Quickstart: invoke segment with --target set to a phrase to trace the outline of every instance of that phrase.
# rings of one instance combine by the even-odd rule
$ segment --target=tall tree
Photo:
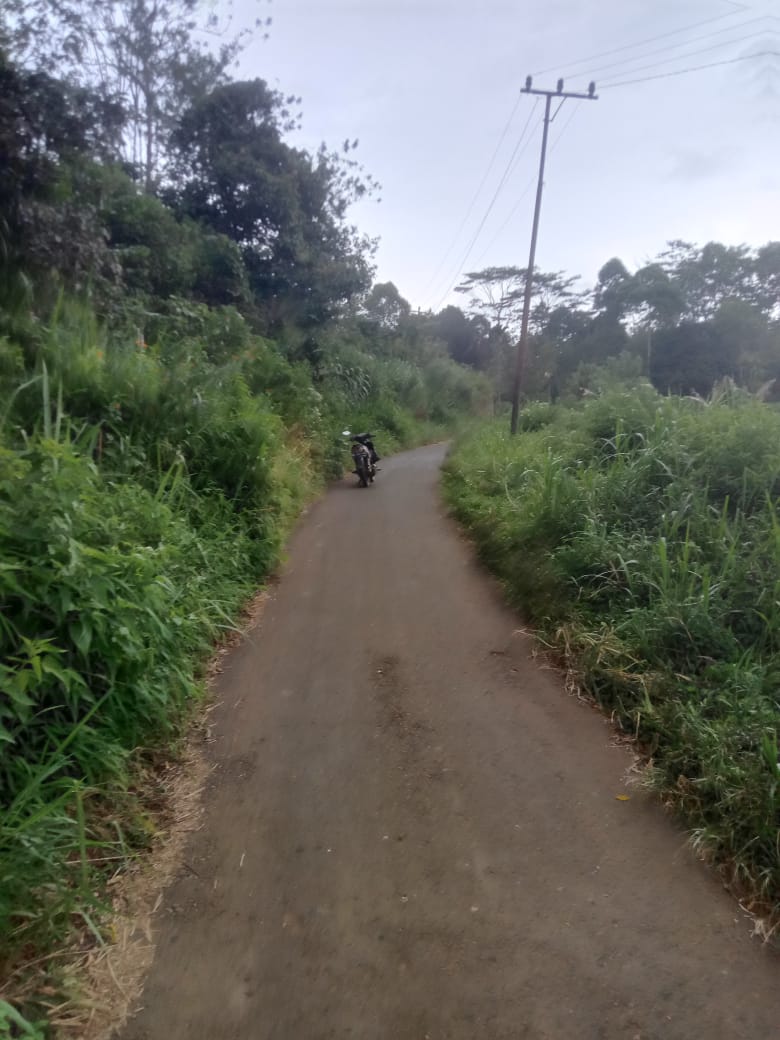
[[[594,308],[608,321],[614,323],[622,323],[631,309],[633,300],[634,280],[624,264],[619,258],[611,258],[599,271],[593,293]]]
[[[0,293],[24,274],[55,275],[71,285],[83,285],[102,276],[111,279],[114,274],[96,209],[73,197],[70,183],[80,162],[103,156],[122,114],[89,91],[57,81],[45,73],[17,69],[0,54],[0,255]]]
[[[726,376],[737,377],[738,360],[732,343],[710,322],[684,322],[675,328],[663,329],[654,336],[650,373],[651,378],[656,387],[663,392],[707,395],[716,382]]]
[[[633,277],[629,308],[629,314],[632,324],[640,326],[643,330],[652,331],[675,324],[679,321],[685,307],[685,303],[679,287],[660,263],[650,263],[640,268]]]
[[[341,155],[322,149],[315,155],[288,145],[282,135],[297,124],[293,109],[298,99],[283,96],[258,79],[221,85],[189,106],[172,140],[176,149],[175,186],[168,195],[184,213],[232,239],[240,245],[253,291],[263,302],[271,326],[288,317],[303,325],[315,324],[369,285],[372,243],[346,221],[349,204],[373,190],[373,181],[363,176],[351,153],[356,143],[346,142]]]
[[[487,318],[481,315],[467,317],[460,308],[450,305],[433,317],[430,324],[431,332],[444,343],[450,356],[458,362],[485,371],[490,368],[497,345],[497,339]]]
[[[61,78],[89,88],[105,100],[123,104],[125,123],[114,143],[116,153],[137,169],[147,190],[152,190],[158,182],[165,162],[169,134],[187,103],[225,79],[225,73],[255,31],[270,24],[270,18],[255,20],[254,28],[231,31],[232,15],[229,3],[222,18],[213,10],[202,19],[200,0],[5,0],[4,14],[0,14],[0,47],[28,67],[54,69]]]
[[[455,290],[469,296],[468,306],[472,314],[482,314],[494,326],[513,335],[518,334],[522,314],[526,272],[524,268],[507,266],[486,268],[480,271],[467,273],[463,282]],[[532,333],[540,333],[554,308],[572,303],[577,297],[573,287],[578,278],[565,276],[562,272],[543,272],[535,271],[530,316],[530,326]]]
[[[775,322],[780,322],[780,241],[772,241],[758,249],[755,254],[755,271],[758,288],[755,302],[769,319]]]
[[[750,303],[757,302],[761,291],[756,273],[754,256],[747,246],[727,246],[713,241],[701,247],[677,240],[669,243],[668,249],[659,256],[658,264],[664,269],[679,295],[682,303],[681,313],[684,320],[697,321],[711,319],[726,299],[743,299]]]
[[[724,300],[710,323],[724,349],[734,360],[735,375],[740,384],[755,390],[770,380],[780,378],[780,328],[768,321],[760,307],[741,299]]]
[[[365,318],[383,332],[388,333],[397,332],[401,326],[409,317],[411,313],[411,307],[409,303],[400,293],[393,282],[375,284],[362,302],[361,311]]]
[[[454,291],[469,296],[467,306],[472,314],[479,314],[487,318],[491,325],[502,331],[507,331],[517,322],[517,307],[522,298],[522,284],[523,274],[522,269],[512,266],[486,268],[480,271],[467,273],[463,282]]]

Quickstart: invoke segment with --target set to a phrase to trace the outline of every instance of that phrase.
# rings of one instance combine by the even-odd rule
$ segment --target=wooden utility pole
[[[587,100],[598,100],[595,91],[595,83],[591,82],[587,93],[567,92],[563,91],[563,80],[559,79],[555,91],[536,89],[532,87],[532,78],[528,76],[522,92],[546,97],[539,171],[530,248],[525,287],[520,338],[518,343],[512,400],[511,433],[517,434],[520,395],[522,390],[526,366],[528,343],[528,331],[535,259],[542,198],[548,136],[552,98],[561,98],[561,103],[568,98]]]

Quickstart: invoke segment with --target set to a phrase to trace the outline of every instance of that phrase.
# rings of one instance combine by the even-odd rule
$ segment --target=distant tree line
[[[601,267],[595,287],[587,291],[576,290],[577,279],[559,272],[535,274],[530,321],[531,335],[527,395],[555,399],[562,390],[586,386],[590,369],[618,358],[627,370],[646,375],[661,392],[706,394],[717,381],[727,376],[755,391],[780,377],[780,241],[755,249],[712,242],[702,246],[673,240],[656,259],[632,272],[616,257]],[[451,305],[428,319],[454,359],[493,375],[499,395],[508,392],[523,303],[526,269],[506,265],[468,273],[456,290],[467,299],[463,309]]]

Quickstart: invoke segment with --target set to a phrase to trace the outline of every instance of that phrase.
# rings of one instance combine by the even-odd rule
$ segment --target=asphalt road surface
[[[780,957],[753,938],[747,917],[687,850],[684,835],[653,799],[625,782],[631,759],[599,714],[564,691],[561,677],[531,657],[531,645],[439,503],[437,479],[444,448],[430,447],[385,461],[374,487],[358,489],[351,478],[332,490],[303,520],[260,626],[227,661],[215,714],[214,771],[206,796],[204,822],[157,917],[158,947],[139,1014],[121,1033],[122,1040],[595,1040],[762,1040],[780,1036]]]

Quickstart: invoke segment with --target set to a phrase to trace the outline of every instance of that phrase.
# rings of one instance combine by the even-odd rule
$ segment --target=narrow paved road
[[[629,759],[598,714],[563,692],[559,676],[530,659],[528,641],[439,505],[436,485],[443,449],[434,446],[387,461],[373,489],[339,485],[314,508],[293,539],[288,565],[258,628],[230,659],[222,679],[213,755],[217,766],[206,799],[205,824],[188,851],[188,868],[167,892],[158,920],[159,944],[139,1015],[122,1033],[123,1040],[597,1040],[768,1040],[780,1031],[780,958],[749,937],[750,925],[720,887],[686,851],[684,836],[651,799],[632,789],[630,801],[618,801]]]

